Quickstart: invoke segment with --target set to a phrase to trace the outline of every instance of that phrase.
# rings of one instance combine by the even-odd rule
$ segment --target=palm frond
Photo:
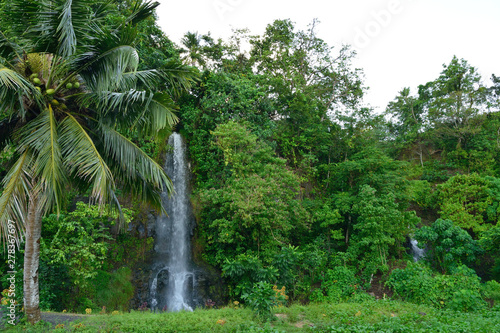
[[[59,39],[59,52],[58,52],[61,56],[66,57],[73,55],[76,50],[77,42],[76,36],[73,23],[73,0],[68,0],[63,4],[61,12],[59,24],[57,28],[57,32]]]
[[[44,203],[43,210],[48,210],[55,207],[58,213],[60,209],[61,201],[64,195],[64,191],[63,184],[65,184],[67,179],[62,157],[61,148],[59,144],[58,124],[55,117],[54,112],[49,104],[48,109],[44,110],[38,117],[28,123],[20,130],[18,134],[20,142],[19,146],[22,153],[25,149],[31,149],[36,157],[36,163],[33,172],[33,176],[39,181],[40,189],[46,199]]]
[[[65,57],[73,55],[76,52],[78,44],[83,46],[89,42],[97,29],[96,19],[100,21],[100,18],[93,15],[92,9],[96,6],[96,1],[90,0],[60,0],[56,1],[36,0],[10,0],[5,11],[6,20],[16,35],[34,43],[33,43],[31,52],[45,52],[53,54],[57,54]]]
[[[101,206],[112,201],[114,195],[115,185],[113,176],[108,166],[101,155],[89,134],[76,118],[72,115],[68,113],[60,125],[60,136],[59,140],[65,164],[70,173],[75,175],[86,182],[91,183],[91,198],[97,202]]]
[[[131,193],[140,197],[145,200],[154,204],[158,207],[161,207],[161,201],[160,194],[164,188],[168,193],[172,193],[173,189],[172,182],[165,173],[162,167],[131,141],[123,135],[111,128],[100,123],[99,130],[99,134],[103,137],[104,149],[114,162],[114,173],[121,182]]]
[[[147,108],[153,97],[153,94],[145,91],[131,90],[124,92],[102,91],[94,93],[88,93],[80,97],[80,104],[87,105],[96,111],[99,116],[106,117],[114,122],[120,122],[125,121],[129,123],[134,123],[135,119],[140,117],[145,113]],[[123,119],[118,119],[117,117],[121,117]]]
[[[148,2],[137,1],[132,13],[126,20],[125,23],[128,24],[135,25],[146,19],[151,16],[154,15],[154,10],[160,5],[158,2],[146,1]]]
[[[117,82],[117,87],[112,90],[121,91],[125,91],[133,89],[141,90],[143,89],[151,91],[155,91],[162,88],[163,81],[161,71],[154,69],[152,70],[147,70],[123,73],[121,82]]]
[[[9,28],[12,34],[10,35],[19,37],[25,35],[27,32],[29,27],[32,27],[39,23],[38,13],[41,11],[47,12],[47,9],[42,1],[18,0],[11,0],[9,1],[5,1],[3,16],[4,22]]]
[[[59,17],[60,13],[57,9],[57,3],[53,1],[40,1],[18,0],[13,0],[13,5],[11,9],[11,17],[20,19],[14,25],[16,31],[25,39],[31,42],[32,46],[31,52],[45,52],[55,54],[58,47],[57,32],[57,28],[59,24]]]
[[[3,58],[6,64],[7,63],[13,70],[13,66],[10,62],[10,59],[15,58],[19,58],[19,54],[21,53],[19,49],[19,46],[12,42],[8,40],[8,39],[4,34],[4,33],[0,31],[0,58]]]
[[[4,244],[8,241],[9,228],[9,224],[13,225],[16,233],[16,238],[19,242],[23,233],[25,217],[27,216],[28,194],[32,187],[30,174],[30,170],[33,159],[29,151],[25,151],[14,164],[2,181],[3,189],[0,199],[0,239]]]
[[[19,74],[13,70],[2,66],[0,69],[0,87],[5,88],[12,90],[20,89],[26,95],[33,91],[31,84],[27,81]]]
[[[142,127],[146,130],[142,132],[146,134],[152,134],[162,129],[166,128],[170,128],[174,126],[178,122],[178,118],[174,112],[179,108],[167,93],[156,93],[153,98],[148,111],[149,111],[146,115],[148,119],[145,122]]]
[[[21,75],[15,71],[6,67],[0,66],[0,112],[4,112],[10,116],[17,113],[23,120],[25,116],[26,110],[30,103],[35,104],[40,104],[42,99],[41,93],[28,81]]]
[[[122,80],[123,81],[117,82],[117,89],[120,91],[131,89],[146,89],[152,91],[163,91],[168,90],[174,94],[189,90],[194,82],[199,78],[199,74],[196,69],[185,65],[176,60],[170,60],[163,65],[161,69],[147,70],[123,73]]]
[[[174,96],[179,96],[182,92],[187,91],[191,88],[192,84],[199,79],[199,73],[197,69],[183,64],[177,60],[173,59],[165,63],[159,70],[165,86]]]
[[[132,72],[136,70],[139,62],[139,57],[136,49],[128,45],[115,45],[105,50],[97,50],[93,52],[88,52],[82,55],[77,61],[82,65],[73,74],[79,74],[84,80],[90,91],[111,91],[122,79],[123,74],[127,72]]]
[[[108,16],[110,8],[107,3],[101,3],[95,0],[65,0],[62,6],[58,7],[59,17],[59,24],[56,31],[58,40],[58,54],[64,57],[72,56],[80,45],[84,50],[93,39],[96,33],[102,32],[99,26],[104,21],[103,10],[108,10]]]
[[[102,122],[112,127],[117,126],[124,129],[137,128],[144,136],[154,136],[158,130],[171,127],[177,123],[178,119],[175,113],[178,107],[167,93],[155,93],[144,91],[131,90],[126,92],[102,92],[91,94],[86,94],[80,97],[79,103],[83,105],[87,105],[96,110],[102,119]]]

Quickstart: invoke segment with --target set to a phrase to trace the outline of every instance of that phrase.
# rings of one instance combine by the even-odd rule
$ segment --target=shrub
[[[255,312],[258,316],[264,319],[270,318],[272,308],[281,306],[285,304],[288,297],[284,294],[284,288],[280,289],[277,289],[277,286],[273,286],[266,282],[261,282],[263,281],[254,284],[251,292],[245,293],[242,297],[246,302]]]
[[[478,291],[467,289],[461,289],[458,291],[454,292],[452,296],[447,305],[449,309],[456,311],[468,312],[482,309],[486,307],[486,303],[481,297]]]
[[[102,271],[98,273],[98,280],[96,292],[96,302],[99,307],[105,307],[112,310],[120,310],[124,311],[128,309],[129,301],[133,296],[134,288],[131,282],[131,277],[132,273],[131,269],[127,267],[124,267],[117,270],[112,274]]]
[[[322,282],[321,291],[317,290],[312,294],[311,299],[320,302],[325,301],[339,303],[348,299],[361,290],[359,280],[352,269],[344,266],[339,266],[332,269],[327,270]]]
[[[430,264],[442,273],[446,273],[463,263],[473,262],[476,256],[481,250],[476,241],[472,239],[468,232],[457,226],[450,220],[437,219],[431,226],[425,226],[419,229],[415,233],[415,238],[419,243],[428,245],[429,250],[425,258]]]
[[[473,270],[465,266],[460,266],[453,270],[451,275],[444,275],[438,274],[434,276],[429,268],[417,263],[411,263],[404,269],[395,269],[391,274],[386,284],[394,291],[396,295],[404,300],[416,303],[432,305],[439,308],[444,307],[454,310],[467,312],[472,311],[479,310],[485,307],[486,303],[482,300],[480,292],[480,279]]]
[[[481,286],[481,292],[484,297],[485,298],[492,301],[494,306],[495,305],[500,305],[500,283],[494,280],[492,280],[487,282]]]
[[[258,257],[250,254],[240,254],[233,260],[226,259],[226,260],[222,268],[223,276],[227,277],[229,281],[233,286],[230,292],[230,296],[237,298],[243,295],[252,293],[254,287],[257,282],[266,281],[266,282],[275,281],[278,275],[278,270],[272,266],[265,267]]]
[[[404,269],[396,269],[392,271],[386,284],[388,286],[394,291],[395,295],[403,299],[411,302],[428,304],[429,297],[433,292],[433,280],[431,270],[427,267],[417,263],[411,263]]]

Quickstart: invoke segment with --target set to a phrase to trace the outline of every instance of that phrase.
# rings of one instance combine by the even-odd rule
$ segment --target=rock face
[[[137,292],[131,302],[131,309],[148,308],[152,310],[171,311],[190,310],[210,304],[222,305],[226,302],[225,289],[219,273],[202,262],[197,265],[193,261],[192,248],[191,244],[195,222],[189,199],[190,193],[190,173],[186,155],[186,148],[183,138],[178,134],[174,133],[169,139],[169,144],[174,148],[172,153],[167,155],[165,170],[173,182],[175,194],[169,198],[166,192],[161,195],[168,215],[161,215],[148,214],[147,219],[141,223],[137,223],[129,225],[129,232],[133,232],[139,237],[154,236],[154,250],[148,253],[146,260],[140,264],[134,271],[134,283]]]
[[[219,273],[214,269],[207,266],[201,267],[193,264],[194,268],[195,287],[192,291],[192,308],[206,307],[207,303],[213,302],[217,308],[224,305],[228,302],[227,289]],[[152,253],[149,253],[150,260],[142,262],[135,268],[133,275],[133,284],[135,287],[135,293],[130,303],[130,309],[135,309],[146,308],[151,309],[151,277],[153,273],[152,266]],[[158,310],[164,310],[157,306]]]
[[[196,273],[196,280],[195,299],[198,307],[202,307],[207,306],[209,302],[212,302],[214,307],[219,307],[227,304],[228,298],[227,293],[227,289],[219,273],[214,269],[208,266],[204,268],[197,266]]]
[[[228,302],[227,289],[220,274],[217,270],[203,262],[196,260],[196,263],[191,261],[189,266],[193,267],[194,287],[191,292],[192,295],[191,308],[205,307],[208,303],[213,302],[217,307],[225,305]],[[133,270],[132,284],[135,286],[135,292],[130,304],[130,309],[151,309],[151,285],[152,283],[151,278],[154,274],[153,267],[153,259],[155,255],[154,251],[150,251],[145,257],[144,261],[139,262]],[[147,235],[155,237],[154,227]],[[159,280],[165,280],[167,273],[160,273],[166,276],[161,276]],[[166,287],[160,284],[158,288],[162,289]],[[158,310],[162,310],[163,308],[157,306]]]
[[[139,218],[135,221],[129,223],[127,231],[133,235],[133,236],[141,239],[153,236],[155,232],[156,215],[154,211],[150,211],[139,214]]]

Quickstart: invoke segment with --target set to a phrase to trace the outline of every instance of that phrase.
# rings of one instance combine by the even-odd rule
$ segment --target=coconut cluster
[[[68,107],[63,103],[65,100],[65,96],[61,93],[56,94],[56,89],[50,88],[44,90],[46,82],[43,78],[40,78],[38,73],[34,73],[30,75],[30,79],[36,87],[37,90],[44,95],[51,105],[59,107],[62,109],[66,109]],[[67,83],[65,87],[66,88],[66,92],[80,88],[80,83],[76,79],[71,82]]]

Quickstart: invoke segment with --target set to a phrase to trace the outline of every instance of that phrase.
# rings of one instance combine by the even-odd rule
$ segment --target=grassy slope
[[[354,303],[332,304],[313,304],[306,306],[295,305],[288,308],[275,308],[275,319],[269,323],[264,323],[253,316],[249,309],[239,309],[227,308],[215,310],[198,310],[191,312],[152,314],[148,312],[135,312],[117,315],[99,315],[91,316],[83,321],[79,328],[74,327],[75,323],[67,323],[64,329],[50,330],[52,332],[65,332],[69,330],[79,332],[243,332],[412,332],[472,332],[491,333],[500,332],[500,312],[491,310],[483,313],[460,313],[436,310],[430,307],[394,301],[370,301],[360,304]],[[46,326],[25,330],[20,327],[9,331],[38,332],[50,331]]]

